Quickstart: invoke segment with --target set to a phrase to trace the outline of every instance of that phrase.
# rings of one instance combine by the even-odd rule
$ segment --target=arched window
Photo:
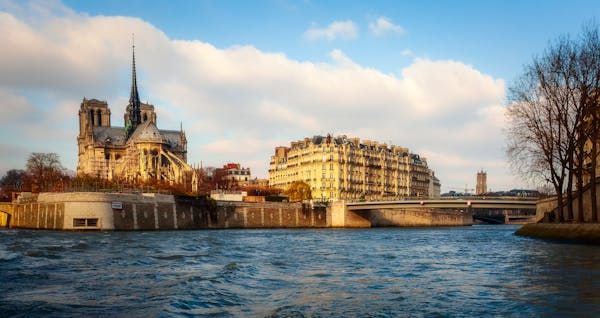
[[[90,122],[93,127],[94,125],[94,112],[92,109],[89,111],[90,115]]]
[[[98,126],[102,126],[102,117],[101,110],[98,109],[97,112],[97,124]]]
[[[143,118],[143,122],[146,122],[148,118],[146,113],[144,113]]]

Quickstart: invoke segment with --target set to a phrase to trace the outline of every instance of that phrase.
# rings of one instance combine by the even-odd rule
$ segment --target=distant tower
[[[477,173],[476,193],[476,195],[481,195],[486,193],[487,191],[487,173],[482,170]]]

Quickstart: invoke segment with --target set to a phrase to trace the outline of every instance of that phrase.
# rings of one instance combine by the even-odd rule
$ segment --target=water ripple
[[[520,316],[525,317],[563,316],[586,317],[600,310],[600,247],[539,241],[513,236],[515,226],[475,226],[459,228],[411,229],[251,230],[68,233],[47,231],[0,230],[0,311],[2,317],[71,316],[126,317],[389,317],[405,316],[430,317]]]

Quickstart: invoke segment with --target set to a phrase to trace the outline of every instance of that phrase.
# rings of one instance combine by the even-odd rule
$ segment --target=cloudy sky
[[[511,174],[505,159],[503,130],[506,91],[532,56],[542,51],[549,41],[564,33],[576,34],[583,23],[599,17],[600,4],[593,1],[514,1],[364,1],[355,3],[346,1],[151,1],[0,1],[0,174],[11,168],[22,168],[30,152],[57,152],[68,169],[76,169],[77,110],[83,97],[108,100],[113,124],[121,126],[128,97],[132,32],[135,36],[140,98],[157,106],[159,128],[178,129],[181,122],[188,137],[189,162],[215,166],[234,161],[250,167],[255,176],[266,177],[269,159],[275,146],[316,134],[340,134],[402,145],[426,157],[447,190],[474,186],[477,169],[488,170],[488,186],[494,191],[527,185]]]

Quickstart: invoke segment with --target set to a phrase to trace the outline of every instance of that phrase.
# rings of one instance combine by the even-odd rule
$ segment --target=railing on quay
[[[433,198],[420,196],[411,196],[413,197],[390,198],[383,199],[379,200],[346,200],[347,204],[360,203],[375,203],[379,202],[402,201],[424,201],[435,200],[458,201],[464,201],[487,200],[494,200],[517,201],[537,201],[541,199],[537,197],[523,197],[515,196],[507,197],[479,196],[466,196],[444,197]]]

